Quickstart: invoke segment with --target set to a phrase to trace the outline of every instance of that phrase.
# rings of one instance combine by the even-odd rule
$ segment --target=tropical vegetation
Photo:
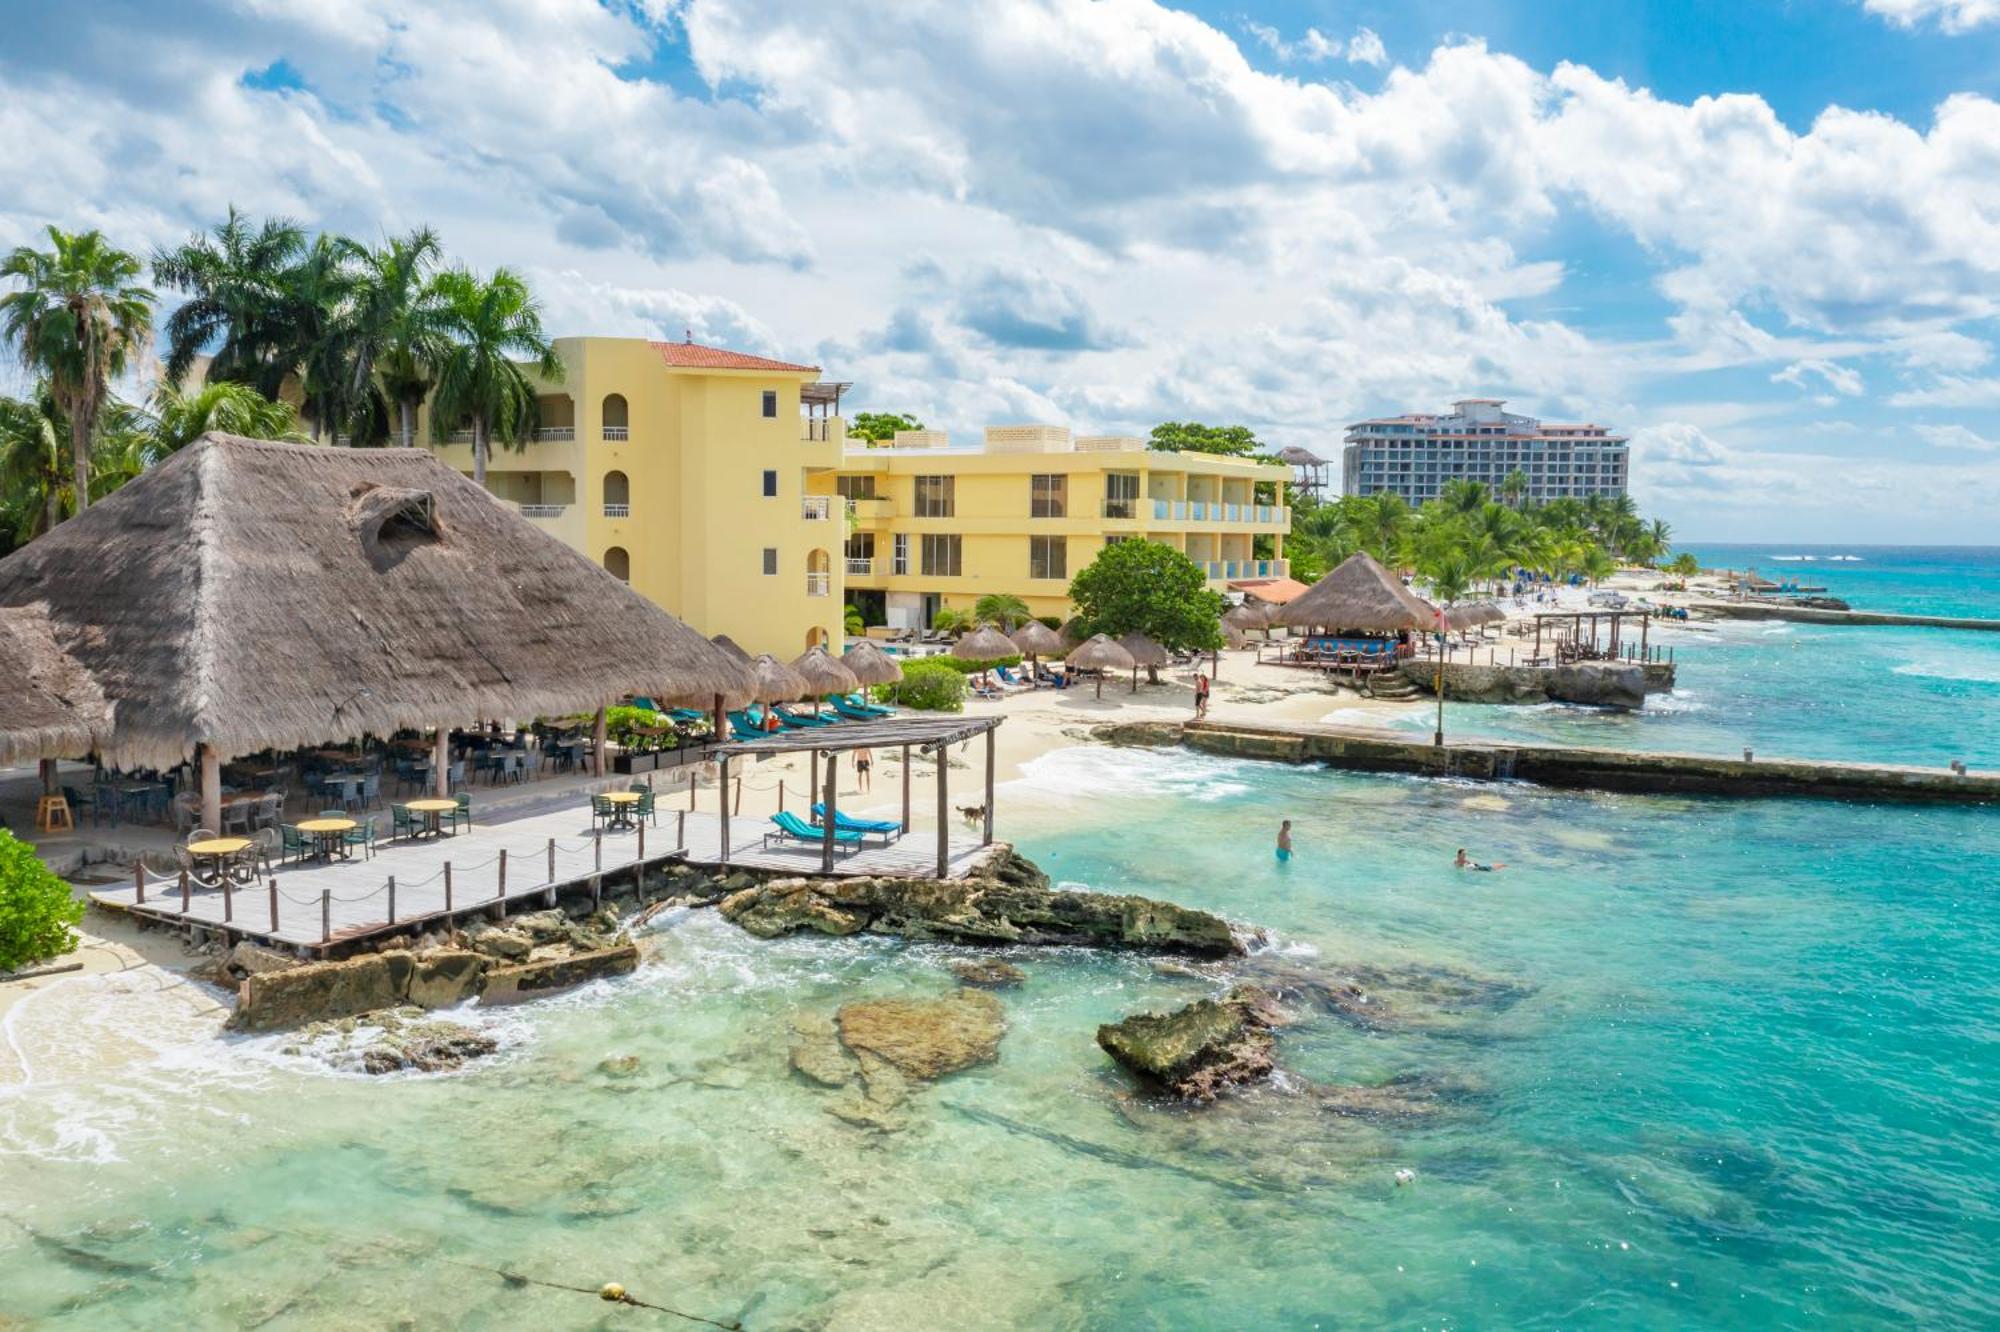
[[[1162,543],[1138,539],[1114,542],[1103,548],[1090,564],[1073,576],[1068,592],[1086,634],[1104,633],[1116,637],[1131,633],[1141,633],[1171,651],[1205,651],[1222,647],[1219,619],[1225,607],[1222,595],[1208,587],[1204,570],[1181,551]]]
[[[85,905],[73,897],[69,886],[41,861],[32,847],[0,828],[0,974],[69,953],[77,947],[78,939],[73,928],[85,915]]]
[[[1214,454],[1226,456],[1252,456],[1262,452],[1262,446],[1250,428],[1241,425],[1225,426],[1210,426],[1196,422],[1163,422],[1150,431],[1149,448],[1154,451],[1165,451]]]
[[[957,713],[963,711],[966,689],[966,675],[950,657],[928,657],[908,661],[903,664],[903,678],[894,685],[885,687],[902,706],[917,710]]]
[[[926,428],[920,420],[911,415],[891,413],[860,412],[849,422],[848,437],[876,442],[892,441],[898,431],[919,431]]]

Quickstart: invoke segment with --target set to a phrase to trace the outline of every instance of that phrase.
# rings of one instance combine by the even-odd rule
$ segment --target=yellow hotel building
[[[725,633],[747,650],[789,658],[816,641],[840,651],[845,605],[860,605],[869,624],[921,627],[944,605],[963,610],[991,591],[1018,594],[1036,614],[1066,615],[1066,582],[1110,540],[1142,536],[1172,544],[1206,567],[1213,586],[1282,575],[1288,467],[1203,455],[1148,452],[1140,439],[1073,436],[1061,426],[993,426],[979,447],[953,447],[939,432],[906,432],[885,448],[847,439],[838,404],[846,384],[822,382],[819,369],[695,344],[594,337],[555,340],[565,373],[560,383],[538,382],[539,429],[525,447],[491,446],[487,486],[496,496],[706,634]],[[437,447],[447,465],[472,472],[470,436],[461,432]]]

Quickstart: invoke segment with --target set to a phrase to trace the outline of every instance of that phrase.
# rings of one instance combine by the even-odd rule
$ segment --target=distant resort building
[[[1445,482],[1470,478],[1501,494],[1509,475],[1518,471],[1526,478],[1519,501],[1536,504],[1563,497],[1624,496],[1628,482],[1628,439],[1596,424],[1555,424],[1504,411],[1500,399],[1470,399],[1454,402],[1451,414],[1415,414],[1361,421],[1348,427],[1342,461],[1342,491],[1350,496],[1394,492],[1415,506],[1437,497]]]

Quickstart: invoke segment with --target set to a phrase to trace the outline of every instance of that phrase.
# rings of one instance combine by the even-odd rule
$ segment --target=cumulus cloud
[[[1865,7],[1869,12],[1882,16],[1895,25],[1906,29],[1932,23],[1946,33],[1961,34],[1982,26],[2000,22],[2000,0],[1864,0]]]
[[[1281,62],[1317,64],[1344,56],[1349,63],[1377,66],[1387,63],[1387,53],[1380,38],[1372,29],[1362,26],[1344,44],[1340,39],[1328,37],[1317,28],[1309,26],[1300,38],[1288,42],[1276,27],[1246,19],[1243,29]]]
[[[1810,358],[1793,362],[1770,376],[1773,383],[1788,383],[1802,390],[1811,391],[1811,380],[1817,380],[1836,395],[1853,396],[1862,394],[1864,386],[1860,374],[1851,368],[1826,359]]]
[[[987,268],[968,285],[959,298],[957,313],[962,323],[1000,346],[1041,351],[1103,350],[1119,345],[1123,339],[1101,325],[1078,290],[1041,272],[1017,268]]]
[[[1980,452],[2000,452],[2000,439],[1991,439],[1978,434],[1963,425],[1955,424],[1936,425],[1920,424],[1913,427],[1917,434],[1933,447]]]

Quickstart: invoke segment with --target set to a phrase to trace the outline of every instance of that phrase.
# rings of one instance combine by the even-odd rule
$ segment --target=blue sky
[[[1692,540],[1992,541],[2000,489],[2000,0],[1602,0],[1598,3],[1064,0],[434,0],[229,0],[194,6],[119,0],[65,10],[0,0],[0,245],[28,241],[43,225],[98,226],[136,250],[171,242],[235,206],[373,237],[430,222],[462,263],[523,270],[559,332],[696,338],[806,359],[855,384],[854,406],[911,411],[965,436],[992,422],[1065,421],[1083,432],[1134,431],[1171,417],[1248,423],[1269,441],[1336,451],[1344,421],[1486,395],[1553,419],[1597,419],[1635,436],[1634,491]]]

